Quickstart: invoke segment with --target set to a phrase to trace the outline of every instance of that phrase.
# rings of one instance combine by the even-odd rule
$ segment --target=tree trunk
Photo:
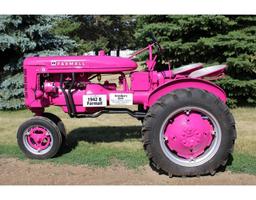
[[[120,47],[118,45],[116,52],[116,56],[119,57],[120,55]]]

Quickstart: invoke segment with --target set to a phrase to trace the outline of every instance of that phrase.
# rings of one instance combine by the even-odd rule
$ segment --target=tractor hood
[[[29,57],[24,60],[24,66],[41,66],[58,69],[65,69],[75,68],[75,69],[79,68],[88,69],[88,71],[93,72],[110,72],[127,71],[131,71],[136,69],[137,67],[137,63],[130,59],[112,56],[48,56],[46,57]]]

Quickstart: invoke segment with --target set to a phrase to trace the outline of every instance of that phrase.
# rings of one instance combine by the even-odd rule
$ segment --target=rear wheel
[[[173,92],[159,99],[149,110],[144,120],[142,131],[144,143],[144,147],[153,166],[159,170],[166,172],[170,176],[174,175],[179,176],[194,176],[208,174],[214,174],[221,165],[225,166],[230,155],[233,149],[234,142],[236,137],[235,124],[234,120],[226,105],[219,99],[215,96],[205,91],[197,89],[181,89]]]
[[[34,159],[45,159],[50,158],[56,155],[62,143],[62,137],[57,125],[47,118],[43,117],[39,117],[37,116],[25,122],[19,127],[17,135],[17,141],[20,148],[27,157]]]

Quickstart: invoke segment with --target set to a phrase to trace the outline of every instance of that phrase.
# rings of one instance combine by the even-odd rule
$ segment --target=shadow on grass
[[[141,138],[141,132],[140,134],[141,126],[130,126],[118,127],[106,126],[104,127],[88,127],[78,128],[71,131],[67,136],[66,143],[63,147],[55,157],[59,157],[65,154],[67,154],[74,150],[78,145],[80,141],[88,142],[89,143],[94,144],[104,142],[104,143],[115,142],[121,142],[128,139],[137,139]],[[233,157],[234,156],[230,155],[227,162],[225,166],[220,166],[216,171],[217,173],[226,171],[226,168],[230,168],[228,167],[232,165],[233,159]],[[160,174],[167,174],[160,169],[157,169],[151,161],[150,163],[150,167],[155,171]],[[206,174],[204,175],[208,175],[210,174]]]
[[[228,168],[232,165],[234,158],[232,154],[230,154],[227,161],[226,165],[222,166],[222,164],[217,170],[217,172],[225,172],[227,169]]]
[[[130,126],[116,127],[108,126],[106,127],[88,127],[78,128],[73,130],[67,135],[66,142],[63,146],[63,147],[56,156],[57,157],[70,152],[77,147],[78,143],[81,141],[83,141],[94,144],[98,143],[103,142],[107,143],[116,141],[121,142],[127,139],[137,139],[141,138],[141,132],[140,134],[141,126]]]

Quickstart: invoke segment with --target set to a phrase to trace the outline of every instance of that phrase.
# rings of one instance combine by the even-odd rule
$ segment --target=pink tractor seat
[[[181,75],[188,74],[198,69],[199,69],[203,68],[203,64],[201,63],[195,63],[193,64],[185,65],[178,68],[172,70],[173,75],[179,75],[177,74]]]
[[[200,78],[207,77],[216,76],[224,72],[224,71],[227,66],[228,65],[214,65],[216,66],[205,67],[205,68],[194,71],[191,73],[190,73],[188,77],[191,78]]]

